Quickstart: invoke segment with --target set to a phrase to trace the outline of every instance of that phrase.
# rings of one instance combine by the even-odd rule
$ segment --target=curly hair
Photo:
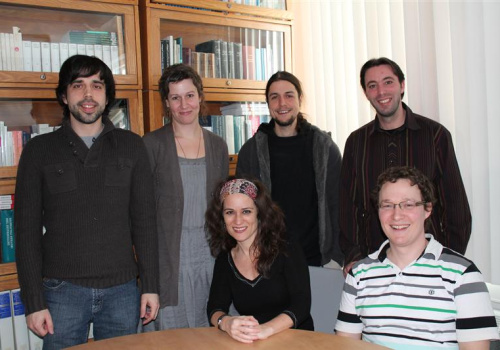
[[[277,256],[281,253],[285,253],[286,241],[285,237],[286,231],[284,220],[284,214],[278,205],[272,201],[269,193],[263,184],[258,180],[239,177],[242,179],[252,182],[257,188],[257,196],[254,202],[257,209],[258,231],[252,246],[257,254],[257,259],[256,268],[259,273],[268,279],[271,266]],[[219,183],[214,192],[214,195],[205,214],[205,229],[207,233],[210,248],[212,255],[216,257],[222,252],[230,253],[231,249],[237,245],[237,241],[227,232],[223,216],[223,203],[220,199],[220,192],[225,183],[236,178],[231,176],[227,179]]]
[[[372,193],[372,200],[377,208],[379,205],[379,196],[383,185],[389,182],[394,183],[401,179],[409,180],[412,186],[416,185],[420,190],[423,202],[425,202],[424,209],[429,212],[431,209],[430,203],[433,207],[437,201],[433,184],[421,171],[416,168],[408,166],[397,166],[395,167],[391,167],[387,169],[378,176],[377,183]],[[430,217],[426,220],[426,225],[427,223]]]

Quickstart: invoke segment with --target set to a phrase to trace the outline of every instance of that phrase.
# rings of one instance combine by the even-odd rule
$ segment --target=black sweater
[[[90,288],[105,288],[128,282],[139,274],[143,293],[158,293],[158,258],[152,174],[144,144],[139,136],[124,130],[116,129],[106,117],[104,130],[89,150],[67,121],[59,130],[31,139],[23,151],[18,168],[15,211],[16,261],[21,292],[27,315],[46,308],[43,292],[42,278],[56,278]],[[42,235],[43,226],[47,232]]]

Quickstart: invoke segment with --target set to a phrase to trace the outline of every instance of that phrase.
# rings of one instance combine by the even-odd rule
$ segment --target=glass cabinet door
[[[180,63],[191,65],[203,78],[205,88],[244,89],[264,89],[266,80],[278,70],[291,70],[291,25],[285,21],[270,20],[266,23],[249,17],[240,18],[226,17],[222,13],[211,11],[199,11],[184,12],[177,10],[167,10],[169,6],[162,8],[148,8],[150,18],[148,27],[143,33],[143,41],[147,43],[145,71],[146,84],[152,89],[158,89],[158,81],[163,70],[171,64]]]
[[[140,83],[138,73],[137,58],[139,33],[135,29],[138,18],[137,6],[83,1],[59,2],[43,2],[30,0],[0,2],[0,86],[9,87],[24,84],[29,87],[35,84],[45,88],[49,84],[57,84],[59,70],[62,63],[70,56],[80,54],[99,57],[108,65],[114,74],[118,85],[131,85],[138,88]]]
[[[229,154],[234,155],[238,153],[242,145],[255,133],[262,122],[270,122],[270,117],[268,107],[263,95],[259,94],[248,94],[242,95],[234,94],[230,95],[222,93],[207,93],[205,96],[207,107],[207,116],[200,118],[200,124],[207,129],[222,137],[227,142]],[[158,91],[147,91],[144,97],[145,104],[155,118],[152,118],[154,125],[147,125],[145,129],[154,130],[162,126],[167,122],[164,113],[162,102]]]
[[[26,90],[9,90],[9,97],[0,97],[0,134],[1,138],[0,167],[0,178],[15,178],[17,170],[17,166],[23,147],[29,139],[43,133],[51,132],[59,127],[63,117],[62,108],[56,100],[54,92],[47,90],[27,92]],[[109,117],[116,127],[133,131],[139,134],[143,133],[142,117],[139,113],[139,99],[142,98],[137,91],[117,91],[116,100],[110,111]]]

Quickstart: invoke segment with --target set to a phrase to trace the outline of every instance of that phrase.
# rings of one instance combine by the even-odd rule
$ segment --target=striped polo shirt
[[[386,252],[389,247],[389,241],[384,242],[379,250],[355,264],[346,279],[335,330],[362,335],[363,340],[382,345],[395,349],[458,349],[458,342],[463,342],[492,339],[500,339],[487,288],[483,280],[482,275],[473,262],[452,250],[444,247],[429,234],[425,234],[429,242],[424,252],[418,259],[401,270],[387,258]]]

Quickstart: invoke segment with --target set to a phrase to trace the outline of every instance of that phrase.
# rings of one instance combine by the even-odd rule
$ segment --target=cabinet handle
[[[46,80],[46,75],[45,74],[41,74],[40,77],[41,80]]]
[[[229,80],[227,80],[226,83],[227,86],[231,86],[232,82]]]

